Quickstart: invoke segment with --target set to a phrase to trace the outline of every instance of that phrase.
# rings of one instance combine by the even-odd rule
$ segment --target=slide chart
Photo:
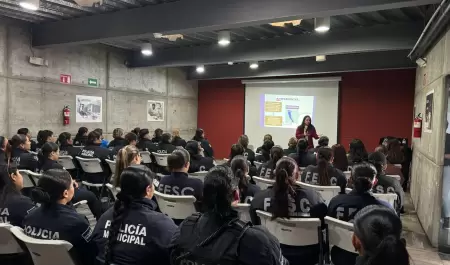
[[[308,115],[312,117],[314,105],[314,96],[300,96],[284,95],[280,95],[264,94],[264,126],[267,127],[294,128],[301,124],[304,116]]]

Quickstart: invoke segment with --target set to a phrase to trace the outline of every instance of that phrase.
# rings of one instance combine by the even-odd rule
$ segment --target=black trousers
[[[92,213],[95,217],[98,220],[102,214],[102,205],[100,201],[94,193],[82,187],[80,188],[75,188],[75,192],[72,201],[74,203],[85,200],[87,201],[87,204]]]

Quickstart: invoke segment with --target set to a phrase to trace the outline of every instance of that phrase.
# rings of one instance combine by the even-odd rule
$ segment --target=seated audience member
[[[353,165],[351,179],[353,187],[352,191],[347,194],[340,194],[334,197],[330,202],[328,206],[328,216],[347,222],[352,222],[358,211],[369,205],[385,205],[370,194],[373,186],[373,182],[376,175],[376,169],[370,164],[366,162]],[[331,255],[332,263],[336,265],[342,265],[355,264],[357,254],[352,253],[335,246],[331,250]]]
[[[402,169],[392,164],[387,161],[387,163],[385,171],[384,171],[386,175],[396,175],[400,176],[401,180],[400,183],[403,183],[404,181],[404,177],[402,171]],[[387,148],[383,145],[381,145],[375,148],[375,152],[380,152],[386,156],[387,156]]]
[[[396,138],[392,139],[390,139],[387,144],[387,153],[386,158],[389,163],[394,164],[402,164],[404,160],[404,155],[401,149],[401,146],[399,140]]]
[[[291,154],[295,154],[297,151],[297,139],[295,137],[291,137],[288,143],[288,149],[284,149],[284,154],[285,156],[289,156]]]
[[[243,154],[251,164],[252,165],[254,165],[255,157],[255,152],[252,150],[248,148],[249,143],[249,139],[247,135],[242,135],[239,137],[238,144],[241,145],[244,149],[244,150]]]
[[[31,141],[32,137],[31,133],[28,128],[20,128],[17,132],[17,134],[21,134],[26,136],[30,139],[31,144],[31,148],[30,151],[35,152],[36,152],[37,144],[34,140],[32,140]]]
[[[186,145],[185,149],[189,152],[190,156],[190,165],[188,173],[192,173],[202,171],[208,171],[212,168],[214,167],[215,163],[213,159],[209,157],[203,157],[201,154],[203,150],[202,149],[199,142],[195,141],[189,141]]]
[[[10,158],[8,143],[8,139],[6,137],[0,136],[0,166],[7,165]]]
[[[349,167],[351,167],[355,164],[357,164],[363,162],[367,162],[368,158],[368,154],[365,147],[364,143],[359,139],[353,139],[350,144],[349,146],[348,163]]]
[[[88,135],[88,129],[85,127],[80,127],[73,141],[73,145],[76,146],[85,146],[87,141]]]
[[[261,165],[262,166],[258,168],[257,176],[264,178],[270,179],[274,179],[275,173],[274,171],[277,163],[284,155],[284,153],[283,149],[279,146],[275,146],[271,148],[270,153],[270,160],[267,162]]]
[[[32,199],[42,205],[32,211],[23,220],[24,232],[29,236],[40,239],[51,240],[64,240],[69,242],[73,246],[70,251],[72,257],[79,262],[84,265],[94,264],[95,260],[96,249],[94,245],[90,243],[91,229],[88,221],[85,216],[78,214],[74,208],[67,204],[72,200],[74,193],[74,184],[70,175],[66,170],[60,169],[52,169],[45,172],[39,180],[36,188],[32,190]]]
[[[244,149],[242,145],[238,144],[234,144],[231,146],[230,153],[228,163],[229,165],[231,162],[231,161],[235,156],[240,155],[244,155]]]
[[[348,161],[345,148],[341,145],[340,144],[336,144],[332,146],[333,158],[333,159],[332,163],[334,167],[344,172],[348,170]]]
[[[272,235],[263,226],[252,226],[239,220],[237,212],[232,209],[233,197],[229,195],[234,193],[236,187],[232,184],[234,178],[231,171],[228,166],[217,166],[211,169],[205,178],[205,183],[203,191],[205,200],[205,214],[196,213],[186,219],[180,226],[172,241],[170,249],[171,264],[226,264],[230,263],[237,264],[280,265],[287,265],[287,262],[281,253],[278,240]],[[201,242],[208,242],[206,246]],[[229,227],[226,229],[221,229],[221,227]],[[211,237],[212,233],[217,236]],[[237,236],[240,240],[235,240]],[[223,231],[218,234],[217,231]]]
[[[297,139],[301,139],[303,138],[307,140],[308,144],[308,149],[313,148],[314,148],[313,138],[317,140],[319,137],[314,126],[311,122],[311,117],[307,115],[303,118],[302,124],[297,127],[296,132],[296,137]]]
[[[354,233],[352,238],[352,242],[355,249],[359,254],[356,263],[358,265],[410,265],[410,257],[407,250],[405,240],[401,238],[402,228],[402,223],[399,217],[391,210],[381,206],[372,205],[364,208],[356,214],[354,224]]]
[[[103,135],[103,130],[100,128],[98,128],[93,131],[96,131],[100,136],[100,138],[101,142],[100,147],[104,148],[108,148],[109,142],[108,144],[108,140],[105,139]]]
[[[157,128],[154,132],[153,138],[150,140],[154,143],[160,144],[159,143],[161,142],[163,133],[163,130],[159,128]]]
[[[63,169],[63,166],[58,163],[59,153],[59,146],[55,143],[51,142],[47,142],[42,146],[41,147],[40,153],[38,154],[39,162],[39,168],[41,172],[46,171],[53,168],[62,169]]]
[[[314,156],[315,158],[317,155],[318,149],[324,147],[329,148],[328,146],[329,142],[329,138],[326,136],[321,136],[318,141],[318,145],[314,148],[312,148],[308,149],[308,156],[310,157]],[[315,160],[310,164],[313,165],[317,165],[317,160]]]
[[[159,144],[158,143],[157,153],[165,154],[169,154],[173,152],[176,148],[175,146],[171,144],[171,136],[169,133],[165,133],[163,134],[162,135]]]
[[[111,150],[112,150],[116,147],[122,147],[127,145],[127,143],[126,139],[123,138],[124,134],[124,130],[120,128],[117,128],[113,130],[113,140],[108,144],[108,148]]]
[[[139,135],[140,129],[141,131],[140,127],[135,127],[137,128],[134,128],[131,132],[137,135]]]
[[[308,184],[324,186],[337,186],[341,187],[341,193],[345,193],[345,189],[347,184],[346,178],[343,172],[335,168],[331,163],[333,159],[332,152],[330,148],[326,147],[318,148],[317,155],[317,166],[313,165],[306,167],[301,176],[301,181]]]
[[[272,136],[270,134],[266,134],[263,139],[263,144],[264,145],[265,142],[268,141],[272,141]],[[256,153],[260,153],[262,149],[263,146],[260,146],[260,147],[257,148]]]
[[[261,221],[256,214],[256,210],[261,210],[272,213],[274,218],[289,218],[310,217],[323,219],[326,214],[326,207],[321,197],[316,191],[299,187],[295,183],[298,179],[298,167],[295,161],[291,158],[287,157],[283,157],[277,162],[275,172],[275,185],[256,194],[251,203],[250,214],[253,225],[260,225]],[[300,247],[281,244],[282,254],[289,260],[289,264],[298,264],[313,265],[319,262],[319,245],[304,246]]]
[[[55,142],[56,140],[57,139],[53,136],[53,132],[49,130],[40,130],[37,135],[37,140],[36,151],[38,154],[40,150],[45,143],[50,142]]]
[[[249,204],[252,200],[255,195],[260,191],[260,187],[254,184],[250,183],[247,177],[249,170],[249,166],[247,160],[245,156],[239,156],[235,156],[231,162],[231,169],[235,178],[239,181],[238,184],[240,203],[244,203]]]
[[[142,151],[147,151],[151,153],[157,151],[157,147],[158,145],[152,142],[150,138],[149,130],[147,129],[141,129],[139,133],[139,140],[137,144],[138,149]]]
[[[190,165],[190,156],[188,151],[184,149],[177,149],[168,156],[167,161],[169,170],[171,173],[171,175],[166,176],[161,179],[158,187],[158,191],[165,194],[174,195],[194,195],[198,201],[202,201],[203,182],[199,179],[189,177],[187,173],[189,169]]]
[[[398,180],[385,174],[385,170],[387,165],[387,161],[385,155],[380,152],[375,152],[369,155],[369,163],[373,164],[377,171],[377,176],[376,174],[377,181],[372,190],[374,194],[375,193],[396,193],[398,197],[396,201],[396,205],[395,209],[399,214],[402,207],[403,207],[404,199],[404,192],[400,183]]]
[[[172,137],[173,136],[171,144],[177,147],[181,146],[181,147],[185,148],[187,143],[186,142],[185,140],[180,137],[180,131],[178,129],[174,129],[172,133]]]
[[[311,154],[307,152],[308,148],[308,142],[303,138],[302,138],[298,140],[297,145],[297,152],[293,154],[290,154],[289,157],[293,158],[297,163],[298,167],[302,167],[302,168],[306,167],[315,163],[314,161],[316,160],[315,155]]]
[[[101,147],[102,142],[101,139],[101,135],[95,130],[89,133],[87,142],[85,147],[81,151],[78,156],[82,158],[97,158],[101,160],[101,164],[104,172],[98,173],[85,173],[86,180],[91,183],[100,184],[105,182],[109,180],[111,173],[109,166],[105,160],[111,158],[111,152],[109,149]]]
[[[131,132],[125,135],[125,140],[123,143],[126,145],[117,145],[113,148],[112,153],[113,158],[109,160],[115,160],[119,150],[128,145],[136,146],[138,138],[137,135]]]
[[[121,177],[123,171],[127,168],[132,165],[137,165],[141,164],[141,157],[139,153],[139,151],[136,147],[136,146],[131,145],[127,145],[119,150],[119,151],[116,158],[116,165],[113,184],[116,187],[120,187]]]
[[[39,166],[38,163],[38,159],[37,155],[29,152],[31,146],[31,142],[27,136],[21,134],[17,134],[12,137],[11,142],[12,151],[11,152],[11,164],[21,169],[31,170],[29,171],[37,172]]]
[[[168,247],[172,237],[177,230],[177,227],[171,219],[162,213],[155,211],[155,204],[152,200],[154,189],[153,181],[156,175],[143,165],[133,165],[123,170],[121,176],[120,191],[117,195],[117,199],[114,206],[104,213],[97,223],[91,238],[97,246],[98,252],[98,259],[102,261],[102,264],[125,264],[144,265],[150,262],[156,264],[169,264],[169,256]],[[132,241],[128,238],[134,238]]]
[[[81,150],[81,147],[75,147],[72,145],[73,141],[71,139],[71,134],[67,132],[64,132],[59,135],[57,142],[60,146],[59,147],[59,155],[62,156],[71,156],[74,158],[78,155]]]
[[[203,148],[205,157],[209,157],[214,158],[214,152],[212,147],[208,140],[205,138],[205,134],[203,130],[203,129],[198,128],[196,131],[195,135],[193,138],[194,141],[200,142],[202,148]]]
[[[0,223],[8,223],[14,226],[19,226],[23,228],[22,223],[24,218],[35,206],[31,199],[21,194],[21,191],[23,187],[23,178],[18,169],[14,167],[0,166]]]
[[[267,140],[263,145],[260,151],[260,154],[256,155],[255,161],[264,163],[269,161],[270,159],[270,152],[271,150],[274,146],[274,142],[270,140]]]

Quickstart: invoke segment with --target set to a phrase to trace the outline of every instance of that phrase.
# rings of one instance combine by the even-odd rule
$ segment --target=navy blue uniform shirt
[[[4,202],[0,202],[0,223],[8,223],[15,226],[23,227],[22,223],[25,217],[29,212],[35,208],[35,205],[29,197],[24,196],[19,193],[15,194],[11,194]]]
[[[261,191],[261,188],[255,184],[249,183],[246,189],[244,190],[240,190],[240,203],[243,203],[250,204],[253,199],[257,193]]]
[[[200,155],[192,155],[191,158],[189,170],[189,173],[192,173],[202,171],[209,171],[213,166],[214,168],[214,161],[212,158],[208,157],[203,157]]]
[[[38,160],[38,156],[25,150],[19,148],[15,148],[12,150],[11,159],[11,164],[15,166],[20,169],[22,169],[29,170],[33,172],[37,172],[39,167]]]
[[[330,184],[333,186],[337,186],[341,187],[341,193],[345,193],[345,189],[347,184],[347,180],[344,173],[338,169],[334,168],[331,164],[328,164],[327,169],[328,176],[330,180]],[[320,185],[319,182],[319,173],[318,166],[313,165],[309,165],[311,166],[306,167],[301,176],[301,182],[314,185]]]
[[[201,201],[202,197],[203,187],[203,182],[200,180],[195,178],[189,177],[187,173],[177,172],[172,172],[171,175],[165,176],[161,179],[158,187],[158,191],[165,194],[172,195],[191,195],[195,196],[197,200]]]
[[[162,142],[158,144],[156,152],[162,154],[170,154],[177,148],[174,145],[166,143],[162,143]]]
[[[111,151],[110,150],[106,148],[100,147],[100,144],[96,144],[94,145],[89,145],[84,147],[81,151],[78,156],[82,158],[97,158],[101,160],[102,167],[103,169],[103,173],[86,173],[86,177],[89,182],[100,184],[98,183],[103,183],[105,179],[109,179],[111,172],[109,166],[105,160],[110,159],[111,155]]]
[[[116,147],[122,147],[127,145],[128,143],[128,141],[122,138],[117,138],[113,140],[108,144],[108,149],[112,150]]]

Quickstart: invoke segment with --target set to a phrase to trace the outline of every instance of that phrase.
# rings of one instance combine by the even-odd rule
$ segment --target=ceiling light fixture
[[[204,73],[205,70],[204,65],[200,65],[196,67],[196,72],[200,74],[203,73]]]
[[[316,58],[316,62],[322,62],[326,61],[326,55],[317,55]]]
[[[249,65],[250,69],[258,69],[259,65],[258,62],[251,62]]]
[[[321,33],[323,33],[329,31],[330,27],[330,17],[326,17],[322,18],[315,18],[315,31]]]
[[[141,52],[144,56],[151,56],[153,53],[152,49],[152,45],[150,43],[146,43],[142,45]]]
[[[39,9],[40,1],[41,0],[23,0],[19,2],[19,4],[22,8],[35,11]]]
[[[233,65],[234,63],[230,61],[229,63],[228,61],[228,65]]]
[[[288,24],[293,24],[291,25],[296,26],[300,25],[301,21],[301,19],[297,19],[299,20],[294,20],[278,22],[269,23],[269,25],[273,26],[274,27],[285,27],[287,23]]]
[[[230,31],[221,31],[219,32],[218,33],[218,44],[221,46],[228,46],[230,44],[231,40],[231,38]]]

